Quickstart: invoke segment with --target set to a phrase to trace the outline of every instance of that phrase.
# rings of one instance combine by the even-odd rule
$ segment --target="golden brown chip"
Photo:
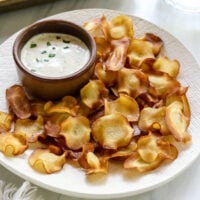
[[[104,38],[95,38],[96,45],[97,49],[97,58],[100,58],[98,59],[102,61],[106,60],[106,59],[111,51],[111,46],[110,42],[109,42]]]
[[[124,147],[118,149],[117,152],[113,153],[109,155],[105,155],[105,157],[109,159],[114,158],[121,158],[119,159],[124,158],[126,158],[131,155],[134,153],[132,152],[135,152],[137,148],[137,144],[133,139],[130,144],[128,146]]]
[[[84,104],[90,108],[100,107],[103,103],[103,98],[108,96],[108,91],[105,87],[102,81],[98,80],[90,80],[89,83],[88,83],[81,89],[80,93],[81,99]]]
[[[44,108],[45,102],[44,102],[40,100],[34,100],[36,99],[32,100],[31,101],[31,105],[32,115],[35,117],[39,116],[37,115],[45,116],[46,114],[44,110]]]
[[[30,117],[32,113],[31,109],[31,105],[28,99],[22,86],[18,85],[14,85],[7,89],[6,90],[6,99],[7,99],[10,110],[19,118],[22,119],[26,119]]]
[[[137,143],[137,151],[140,156],[142,160],[148,163],[154,162],[159,156],[164,158],[167,159],[173,160],[177,157],[178,153],[177,149],[167,141],[163,139],[165,138],[164,137],[157,135],[154,134],[150,132],[148,135],[140,137]]]
[[[120,94],[120,95],[117,99],[113,101],[107,101],[109,100],[105,99],[105,115],[113,114],[118,112],[124,115],[128,120],[129,121],[138,121],[139,115],[139,107],[136,101],[136,100],[129,96],[125,94]]]
[[[107,86],[109,87],[114,85],[116,83],[117,77],[117,72],[115,71],[106,70],[102,63],[97,63],[95,67],[95,74],[98,78],[100,80]]]
[[[150,42],[153,46],[152,49],[153,47],[153,52],[156,57],[160,52],[163,45],[163,42],[160,37],[156,36],[155,34],[149,33],[145,33],[144,38],[143,36],[142,40]]]
[[[124,67],[126,62],[126,58],[127,52],[129,45],[130,42],[128,38],[122,38],[124,39],[116,40],[112,40],[111,42],[112,50],[107,60],[106,61],[105,66],[106,64],[106,69],[112,71],[117,71]]]
[[[12,119],[13,121],[13,116],[7,113],[3,112],[0,111],[0,133],[9,131],[11,129]]]
[[[86,170],[87,171],[87,175],[95,174],[99,173],[103,174],[107,174],[108,170],[108,160],[106,158],[102,157],[98,157],[92,152],[88,152],[86,157],[88,164],[91,167]]]
[[[168,106],[167,105],[166,111],[166,115],[165,120],[166,118],[166,123],[170,131],[174,136],[177,141],[185,143],[190,141],[191,140],[191,136],[187,131],[187,129],[189,125],[189,118],[184,115],[183,112],[183,105],[182,103],[178,101],[175,101]]]
[[[110,36],[109,31],[109,24],[105,16],[100,17],[102,18],[98,18],[87,22],[83,25],[85,29],[91,33],[94,38],[106,38],[104,39],[109,40]]]
[[[77,116],[75,117],[70,117],[65,120],[61,125],[61,130],[60,134],[64,136],[65,138],[66,146],[73,150],[77,150],[83,147],[83,145],[89,142],[90,138],[90,131],[91,133],[90,123],[88,119],[86,117],[82,116]]]
[[[174,94],[176,95],[167,96],[166,99],[166,106],[167,106],[174,102],[174,101],[178,101],[182,103],[183,105],[183,113],[186,117],[190,118],[191,116],[191,112],[190,107],[186,94],[180,95],[178,95]]]
[[[153,45],[150,42],[141,40],[139,39],[132,39],[132,40],[128,49],[128,53],[127,55],[130,65],[134,67],[139,67],[140,65],[145,59],[150,58],[155,58],[153,49]]]
[[[15,124],[14,131],[15,135],[24,137],[25,139],[26,137],[27,142],[32,143],[37,142],[38,136],[39,135],[43,133],[44,129],[43,125],[44,121],[42,117],[41,116],[37,116],[39,117],[35,120],[27,119],[17,119],[16,123]]]
[[[77,114],[79,107],[77,104],[77,99],[76,101],[75,97],[69,96],[64,96],[60,102],[54,103],[52,101],[48,101],[44,106],[44,110],[46,113],[46,114],[50,115],[56,113],[66,113],[70,115],[74,115],[73,116]]]
[[[132,38],[134,35],[133,22],[131,18],[125,15],[120,15],[118,16],[113,18],[111,21],[110,35],[112,39],[120,39],[126,37]]]
[[[65,152],[61,155],[57,155],[53,153],[51,153],[49,149],[36,149],[30,156],[28,161],[29,161],[30,166],[35,170],[41,173],[48,174],[54,173],[61,170],[66,162],[66,152]]]
[[[166,111],[166,107],[162,106],[164,107],[156,108],[147,107],[145,108],[141,111],[139,120],[138,125],[139,128],[143,131],[148,132],[148,131],[153,129],[160,130],[160,131],[163,135],[167,135],[171,133],[170,132],[166,123],[165,119]]]
[[[125,160],[124,164],[124,168],[127,169],[135,169],[139,171],[140,172],[147,172],[155,169],[159,167],[165,159],[163,158],[165,157],[159,156],[154,160],[155,161],[149,163],[144,161],[137,152],[135,152],[126,160]]]
[[[4,153],[4,155],[8,156],[9,157],[16,156],[22,154],[28,147],[24,138],[17,137],[17,136],[10,132],[5,132],[0,134],[0,151]]]
[[[118,113],[114,113],[114,114],[107,115],[99,118],[93,123],[92,130],[92,134],[95,141],[100,144],[103,148],[108,149],[118,149],[119,147],[123,147],[128,145],[131,141],[133,134],[134,130],[133,129],[130,125],[127,120],[122,114]]]
[[[161,73],[157,74],[149,74],[148,76],[150,84],[149,92],[153,95],[159,97],[164,97],[169,94],[173,92],[175,89],[180,87],[180,83],[175,79],[170,76],[166,73]]]
[[[146,74],[139,70],[124,68],[122,68],[118,73],[118,78],[117,82],[118,92],[121,93],[125,93],[135,98],[139,95],[147,92],[149,84],[148,78]]]
[[[89,143],[91,142],[84,144],[82,147],[82,151],[80,155],[77,160],[81,167],[85,169],[86,169],[90,168],[90,164],[89,166],[87,159],[87,154],[90,152],[94,152],[95,148],[95,147],[94,143]]]
[[[59,125],[55,124],[50,121],[47,121],[44,126],[44,130],[46,135],[52,137],[56,138],[59,137],[60,137],[60,133],[61,127]]]
[[[167,73],[172,77],[176,77],[178,75],[180,67],[180,63],[176,60],[170,60],[169,58],[165,57],[162,56],[157,59],[156,60],[153,65],[153,69],[157,71],[159,71]]]

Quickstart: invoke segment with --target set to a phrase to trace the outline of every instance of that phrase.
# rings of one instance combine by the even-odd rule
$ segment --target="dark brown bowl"
[[[71,22],[62,20],[46,20],[39,22],[35,23],[25,29],[19,34],[14,43],[13,50],[13,55],[19,77],[22,84],[24,86],[28,93],[35,97],[41,98],[47,100],[52,100],[60,98],[66,95],[71,95],[77,93],[80,88],[87,82],[93,73],[94,69],[96,54],[96,45],[94,40],[90,34],[86,30],[80,26]],[[90,53],[90,57],[88,62],[78,71],[72,74],[60,77],[53,78],[35,74],[26,68],[21,61],[21,51],[23,47],[29,39],[36,35],[41,33],[63,33],[72,35],[79,38],[86,44],[89,49]]]

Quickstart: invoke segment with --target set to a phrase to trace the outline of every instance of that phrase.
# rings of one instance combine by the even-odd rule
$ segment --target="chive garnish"
[[[50,58],[55,57],[55,54],[49,54],[48,58],[49,57],[52,57]]]
[[[60,36],[56,36],[56,39],[61,39],[61,37]]]
[[[42,60],[45,62],[49,62],[49,60],[47,59]]]
[[[41,61],[37,58],[36,57],[36,62],[40,62]]]
[[[63,38],[63,42],[66,43],[70,43],[70,41],[68,40],[64,40]]]
[[[67,46],[62,49],[68,49],[70,47]]]
[[[51,48],[54,50],[57,48],[53,47]]]
[[[30,48],[35,48],[37,45],[38,44],[32,43],[30,46]]]
[[[48,40],[47,45],[47,46],[51,46],[51,44]]]
[[[43,54],[47,53],[47,51],[45,50],[40,53]]]

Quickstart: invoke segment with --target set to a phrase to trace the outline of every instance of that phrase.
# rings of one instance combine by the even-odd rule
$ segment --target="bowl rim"
[[[16,68],[18,68],[22,71],[29,76],[33,77],[35,79],[40,80],[45,82],[54,81],[62,81],[68,79],[68,80],[77,78],[79,77],[86,72],[90,70],[90,69],[94,64],[96,60],[96,44],[94,39],[92,35],[85,29],[81,26],[73,22],[67,20],[55,19],[46,19],[48,20],[44,20],[36,22],[28,26],[21,31],[16,38],[13,45],[12,52],[14,60],[16,64]],[[45,75],[36,74],[31,72],[22,62],[19,54],[20,50],[19,49],[24,37],[26,37],[28,33],[35,29],[40,29],[46,23],[53,24],[57,23],[61,25],[62,26],[64,25],[73,27],[78,30],[76,31],[80,31],[85,34],[84,35],[88,37],[89,40],[88,40],[91,45],[91,48],[89,48],[90,54],[89,60],[88,61],[83,67],[76,71],[70,74],[62,76],[54,77],[49,77]],[[60,33],[58,32],[48,32],[46,31],[42,32],[42,30],[40,33],[34,34],[29,37],[28,38],[26,42],[30,39],[35,35],[42,33]],[[78,37],[80,39],[87,45],[84,40]],[[73,36],[75,35],[70,34]]]

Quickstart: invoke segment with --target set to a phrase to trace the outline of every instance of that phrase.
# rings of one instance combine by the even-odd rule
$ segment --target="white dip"
[[[26,43],[22,49],[21,54],[21,60],[25,67],[26,67],[31,71],[37,74],[44,75],[50,77],[58,77],[68,75],[73,73],[77,71],[83,67],[89,60],[90,54],[89,50],[85,43],[78,38],[71,35],[66,34],[48,33],[43,33],[37,35],[33,37]]]

